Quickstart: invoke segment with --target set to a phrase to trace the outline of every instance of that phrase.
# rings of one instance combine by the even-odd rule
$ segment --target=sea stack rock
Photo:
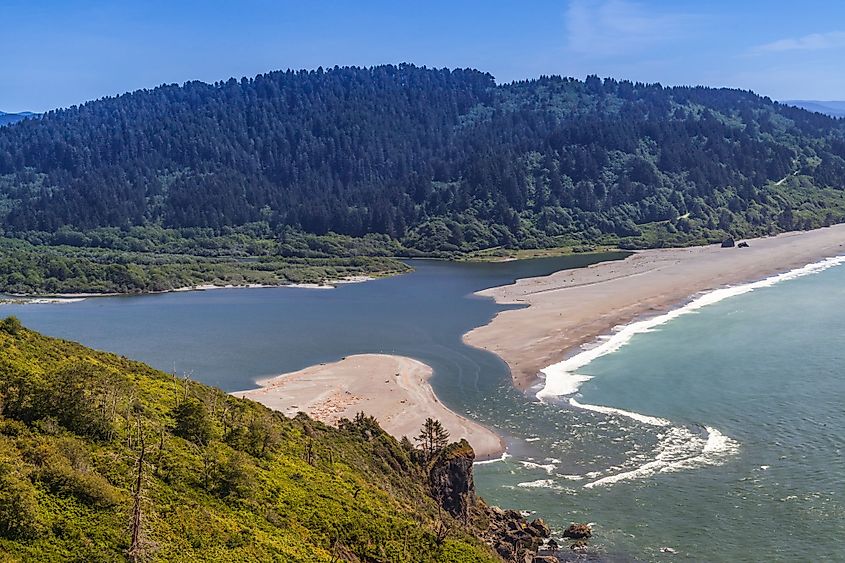
[[[723,248],[731,248],[735,246],[735,241],[733,237],[728,237],[728,238],[724,240],[721,244],[722,249]]]
[[[429,485],[432,497],[436,499],[445,510],[455,518],[466,519],[469,514],[470,508],[476,504],[476,497],[472,472],[472,468],[475,457],[474,451],[467,441],[463,439],[459,442],[452,443],[439,452],[431,462],[429,472]]]

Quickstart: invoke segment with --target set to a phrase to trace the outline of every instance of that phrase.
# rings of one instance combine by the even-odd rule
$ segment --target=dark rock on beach
[[[721,242],[721,247],[724,248],[730,248],[734,247],[736,243],[735,242],[734,238],[730,237]]]
[[[551,535],[551,529],[545,522],[542,518],[538,518],[531,522],[528,527],[536,536],[546,538]]]
[[[484,537],[500,556],[509,561],[538,561],[556,562],[557,558],[547,559],[538,559],[539,551],[544,542],[551,535],[551,528],[541,519],[537,519],[529,523],[520,513],[512,510],[505,510],[492,506],[486,507],[486,516],[488,520],[488,528]],[[555,557],[550,552],[547,557]]]

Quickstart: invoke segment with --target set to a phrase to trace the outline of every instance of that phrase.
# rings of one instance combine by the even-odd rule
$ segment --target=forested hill
[[[497,246],[550,246],[562,238],[593,241],[608,237],[641,239],[638,244],[684,243],[729,234],[749,235],[807,227],[843,220],[842,191],[845,186],[845,127],[841,121],[777,103],[746,91],[652,85],[590,77],[583,81],[553,76],[498,86],[491,75],[473,70],[437,70],[405,65],[271,73],[249,79],[165,86],[83,104],[0,129],[0,189],[6,234],[155,224],[173,228],[204,227],[215,230],[262,221],[278,233],[289,227],[311,233],[387,234],[420,251],[469,250]]]

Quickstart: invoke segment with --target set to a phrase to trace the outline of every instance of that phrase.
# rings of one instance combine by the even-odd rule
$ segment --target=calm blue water
[[[1,306],[1,314],[14,314],[32,328],[142,360],[229,390],[250,387],[255,379],[362,352],[397,353],[415,357],[435,367],[434,387],[445,403],[503,432],[510,440],[510,459],[476,467],[476,480],[482,495],[495,504],[536,511],[560,529],[572,521],[595,522],[595,546],[609,555],[624,553],[646,560],[743,561],[800,561],[845,560],[845,407],[845,266],[729,299],[634,338],[627,346],[579,370],[594,377],[575,396],[580,403],[606,406],[665,419],[666,426],[649,425],[618,414],[602,414],[559,404],[540,404],[511,388],[505,365],[493,355],[464,346],[459,338],[467,330],[487,322],[502,307],[470,295],[476,290],[587,263],[594,258],[578,257],[497,264],[416,263],[414,274],[329,290],[278,289],[236,290],[88,300],[66,305]],[[667,546],[678,553],[661,553]]]

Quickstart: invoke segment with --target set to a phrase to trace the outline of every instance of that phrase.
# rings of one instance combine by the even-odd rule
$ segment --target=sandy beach
[[[748,240],[749,248],[722,248],[718,245],[677,249],[658,249],[638,252],[624,260],[597,264],[587,268],[561,271],[544,277],[522,279],[511,285],[484,290],[477,295],[491,297],[500,303],[529,305],[525,308],[501,312],[488,324],[471,331],[464,336],[465,343],[494,352],[508,364],[516,387],[525,390],[537,382],[540,370],[570,356],[599,337],[611,333],[615,327],[643,318],[664,313],[689,301],[701,292],[758,280],[830,257],[845,254],[845,223],[820,230],[787,233],[772,237]]]
[[[302,370],[258,382],[259,388],[234,393],[234,395],[251,399],[290,417],[301,411],[322,422],[333,425],[341,418],[352,418],[361,411],[375,417],[386,431],[397,438],[416,436],[426,418],[430,417],[441,421],[453,440],[464,438],[472,445],[478,459],[487,459],[500,455],[506,446],[501,438],[490,430],[448,409],[436,397],[428,381],[432,373],[431,367],[416,360],[400,356],[376,354],[351,355],[338,362],[311,366]]]

